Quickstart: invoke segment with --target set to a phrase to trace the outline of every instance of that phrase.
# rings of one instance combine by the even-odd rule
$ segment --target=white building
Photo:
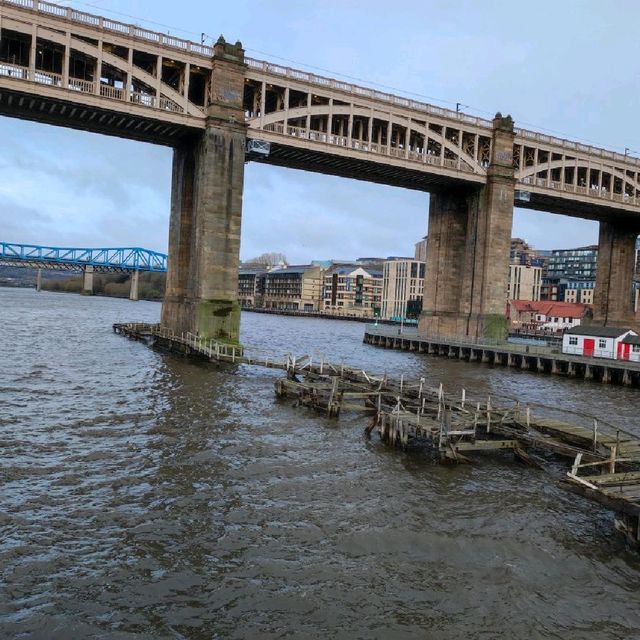
[[[536,301],[540,300],[542,276],[542,268],[538,266],[525,265],[519,264],[509,264],[509,273],[508,299],[513,300],[527,300]]]
[[[425,263],[411,258],[398,258],[385,261],[383,265],[383,278],[382,307],[381,318],[391,320],[405,319],[410,316],[418,316],[421,309],[424,292]],[[411,312],[414,306],[417,313]]]
[[[613,327],[580,326],[569,329],[563,336],[562,353],[590,357],[626,360],[640,361],[640,339],[637,333],[628,329]]]

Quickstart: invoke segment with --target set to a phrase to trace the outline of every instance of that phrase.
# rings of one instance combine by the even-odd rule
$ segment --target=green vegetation
[[[496,314],[492,314],[485,316],[483,331],[483,337],[498,341],[506,341],[508,330],[508,323],[506,317]]]
[[[94,274],[93,283],[93,294],[113,297],[128,298],[130,290],[130,274],[124,273],[116,274]],[[146,300],[162,300],[164,296],[166,277],[166,273],[141,272],[139,278],[139,298]],[[78,293],[82,292],[83,277],[79,277],[43,280],[42,285],[43,290]]]

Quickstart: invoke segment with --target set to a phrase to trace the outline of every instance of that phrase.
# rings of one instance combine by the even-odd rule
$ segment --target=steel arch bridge
[[[116,248],[77,248],[44,246],[4,242],[0,242],[0,264],[46,269],[69,270],[82,270],[88,267],[93,267],[93,272],[167,272],[167,255],[162,253],[138,247]]]

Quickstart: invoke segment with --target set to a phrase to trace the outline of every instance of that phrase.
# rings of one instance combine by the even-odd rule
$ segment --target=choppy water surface
[[[407,455],[363,438],[364,417],[346,415],[338,424],[274,398],[275,372],[246,368],[222,369],[156,352],[112,334],[111,323],[125,320],[158,321],[159,304],[0,289],[0,638],[383,638],[522,638],[640,638],[640,558],[613,532],[611,514],[557,488],[543,472],[520,466],[506,457],[480,460],[475,466],[448,468],[434,465],[422,454]],[[502,393],[594,412],[638,430],[638,391],[385,350],[362,345],[362,324],[245,314],[241,324],[244,343],[300,353],[315,351],[376,371],[423,376],[452,390],[464,386],[472,393]]]

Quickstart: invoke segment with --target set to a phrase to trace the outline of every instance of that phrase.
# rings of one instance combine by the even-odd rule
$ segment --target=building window
[[[632,351],[635,353],[640,353],[640,345],[638,344],[634,344],[632,347]]]
[[[569,337],[569,345],[576,346],[578,345],[578,341],[577,337]]]
[[[600,349],[604,349],[607,347],[607,343],[606,339],[599,339],[599,347]]]

